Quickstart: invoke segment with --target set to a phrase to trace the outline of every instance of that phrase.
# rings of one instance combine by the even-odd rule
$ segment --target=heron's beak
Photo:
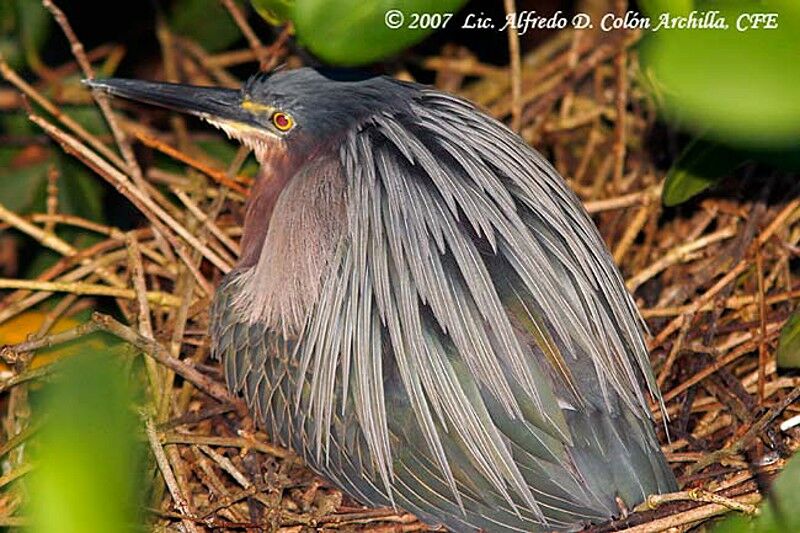
[[[247,109],[240,91],[226,88],[206,87],[115,78],[97,80],[84,80],[84,84],[93,89],[100,90],[112,95],[159,106],[197,116],[214,124],[243,129],[249,127],[261,128],[252,112]]]

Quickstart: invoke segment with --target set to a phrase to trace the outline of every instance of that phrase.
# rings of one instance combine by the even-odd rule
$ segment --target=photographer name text
[[[728,30],[731,26],[731,20],[719,11],[693,11],[685,15],[677,15],[665,12],[656,17],[649,17],[635,11],[628,11],[623,14],[607,13],[595,21],[589,14],[583,13],[567,15],[560,10],[551,15],[542,15],[532,9],[509,14],[498,20],[482,12],[464,14],[460,24],[462,30],[515,31],[521,35],[533,30],[558,29],[572,28],[577,29],[592,29],[596,27],[605,32],[621,30],[645,30],[653,32],[675,30]],[[386,26],[392,29],[441,29],[460,23],[455,18],[453,13],[426,13],[408,12],[395,9],[386,12],[384,19]],[[778,29],[779,13],[746,12],[738,14],[732,22],[735,29],[740,32]]]

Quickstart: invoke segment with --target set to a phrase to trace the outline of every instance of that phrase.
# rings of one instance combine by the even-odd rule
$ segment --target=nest
[[[620,521],[590,528],[592,532],[686,530],[729,511],[753,513],[769,482],[798,444],[798,430],[780,431],[780,422],[798,413],[799,378],[778,376],[774,356],[778,335],[798,296],[793,260],[800,240],[800,199],[795,193],[796,176],[769,174],[752,165],[737,179],[679,208],[665,209],[659,199],[664,175],[685,140],[658,122],[655,103],[641,85],[635,45],[641,35],[635,32],[592,33],[563,30],[522,57],[512,37],[509,68],[483,64],[466,48],[447,46],[440,55],[418,59],[414,67],[434,73],[436,87],[465,96],[519,131],[524,139],[547,156],[582,199],[595,220],[653,334],[649,342],[651,359],[669,416],[665,425],[657,405],[651,406],[664,450],[683,491],[652,498]],[[23,233],[59,254],[61,259],[35,279],[2,279],[0,287],[8,289],[0,304],[0,321],[6,322],[48,298],[55,300],[33,338],[3,350],[3,357],[14,365],[2,383],[6,453],[28,437],[17,419],[25,385],[48,374],[48,365],[31,369],[27,355],[41,347],[98,329],[112,332],[145,354],[155,407],[142,428],[155,459],[156,496],[149,509],[155,529],[298,532],[312,530],[403,532],[428,530],[415,517],[388,509],[366,509],[308,471],[292,453],[270,443],[269,435],[257,431],[244,405],[225,390],[219,365],[208,358],[207,312],[216,282],[236,261],[244,202],[251,179],[240,171],[248,153],[241,149],[232,160],[219,161],[192,142],[209,132],[190,130],[181,117],[171,117],[170,127],[156,128],[123,118],[101,95],[94,95],[113,132],[113,139],[94,137],[60,110],[64,102],[90,101],[91,95],[63,81],[78,68],[92,78],[93,64],[114,55],[114,46],[85,52],[59,9],[46,1],[70,42],[77,62],[51,70],[51,77],[29,84],[3,62],[1,73],[24,97],[6,93],[20,107],[36,101],[37,109],[28,108],[30,118],[53,142],[45,149],[66,151],[89,167],[138,211],[141,223],[130,231],[59,213],[55,195],[59,176],[53,175],[47,212],[21,216],[0,205],[1,224]],[[196,43],[163,30],[163,78],[236,87],[240,82],[228,70],[242,64],[299,66],[302,60],[290,54],[287,29],[272,43],[261,43],[233,2],[227,2],[251,47],[212,56]],[[48,330],[61,317],[95,305],[101,299],[112,299],[124,320],[96,313],[88,324],[54,335]],[[77,226],[100,236],[92,246],[79,248],[57,236],[56,227]],[[182,172],[170,171],[140,155],[159,152],[184,165]],[[4,510],[4,523],[12,523],[16,506]],[[129,105],[127,116],[154,112]],[[402,68],[393,75],[410,78]]]

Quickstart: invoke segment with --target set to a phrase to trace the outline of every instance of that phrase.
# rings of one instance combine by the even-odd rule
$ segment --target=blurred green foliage
[[[753,519],[743,515],[732,515],[713,529],[713,533],[787,533],[800,531],[800,490],[798,490],[798,480],[800,480],[800,455],[796,455],[787,464],[785,468],[775,481],[771,489],[770,495],[760,507],[760,515]]]
[[[177,33],[191,38],[199,42],[208,52],[215,52],[225,49],[241,38],[241,33],[229,14],[219,1],[199,0],[178,0],[173,3],[169,20],[171,29]]]
[[[299,41],[321,59],[332,65],[343,66],[356,66],[385,59],[419,42],[432,32],[442,27],[438,23],[424,29],[425,23],[420,19],[419,28],[411,28],[414,19],[411,13],[441,14],[454,13],[465,4],[467,0],[440,0],[433,2],[426,0],[387,0],[376,2],[366,2],[362,0],[251,0],[252,6],[269,22],[292,20]],[[397,29],[387,27],[386,12],[398,9],[403,15],[403,21]]]
[[[711,186],[719,179],[735,169],[743,162],[742,155],[736,150],[712,141],[707,141],[699,138],[692,141],[684,150],[667,173],[662,195],[663,203],[667,206],[673,206],[681,203]]]
[[[251,0],[251,3],[256,12],[270,24],[275,25],[283,24],[292,18],[292,11],[296,0]]]
[[[778,347],[776,353],[777,364],[780,369],[796,369],[800,368],[800,307],[796,308],[783,327],[780,334]]]
[[[52,23],[52,19],[40,2],[27,0],[2,0],[0,4],[0,52],[9,64],[13,67],[18,67],[26,63],[36,66],[40,65],[39,51],[46,41]]]
[[[144,475],[144,449],[136,433],[139,423],[131,408],[137,398],[114,349],[86,349],[82,355],[64,360],[55,382],[42,392],[43,412],[47,413],[44,425],[35,442],[32,454],[38,466],[32,476],[30,509],[34,533],[100,533],[144,530],[141,509],[147,491]]]
[[[797,55],[800,44],[800,3],[793,0],[765,0],[758,2],[739,0],[694,0],[693,8],[701,13],[718,10],[728,25],[727,29],[668,30],[648,31],[641,44],[642,61],[645,69],[652,77],[666,117],[692,130],[731,144],[749,148],[764,146],[796,145],[800,137],[800,101],[797,97],[797,88],[800,84],[800,62]],[[777,29],[751,28],[746,31],[737,30],[737,18],[751,13],[778,13]],[[645,2],[642,6],[655,22],[661,12],[657,6],[666,2]]]
[[[643,72],[665,119],[674,126],[703,139],[691,143],[668,174],[664,189],[664,203],[675,205],[706,189],[746,160],[754,160],[774,167],[797,169],[800,146],[800,100],[797,96],[797,88],[800,84],[800,3],[793,0],[765,0],[758,2],[739,0],[682,0],[678,2],[663,0],[644,0],[639,4],[654,23],[640,44]],[[698,18],[713,10],[726,19],[727,29],[653,29],[664,13],[687,16],[694,9]],[[776,13],[776,29],[744,27],[756,23],[752,14]],[[765,25],[766,20],[758,19],[758,24]]]
[[[24,142],[16,145],[10,143],[0,146],[0,202],[7,208],[21,214],[46,211],[46,205],[49,168],[54,168],[58,175],[58,209],[60,213],[75,215],[98,222],[106,220],[103,205],[104,189],[90,170],[55,146]],[[21,139],[32,139],[42,134],[21,112],[0,115],[0,129],[7,135]],[[64,111],[95,134],[108,135],[108,130],[97,108],[93,106],[64,106]],[[60,256],[48,249],[40,249],[23,265],[27,276],[38,274]],[[60,237],[78,247],[88,246],[98,239],[97,234],[76,228],[63,226],[57,231]]]

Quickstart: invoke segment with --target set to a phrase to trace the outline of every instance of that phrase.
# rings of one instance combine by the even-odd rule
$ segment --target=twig
[[[215,169],[207,165],[178,150],[145,132],[143,128],[126,123],[125,128],[129,131],[140,141],[147,146],[155,149],[204,173],[220,184],[230,188],[244,196],[247,196],[247,189],[239,183],[228,177],[224,171]],[[239,182],[249,183],[251,180],[244,177],[238,177]]]
[[[131,147],[123,132],[119,126],[111,108],[108,96],[100,90],[92,90],[92,94],[100,109],[124,158],[126,164],[125,168],[145,196],[148,190],[144,187],[144,179],[141,169],[136,160]],[[95,79],[95,73],[87,57],[83,46],[62,10],[50,0],[42,0],[43,6],[49,10],[60,27],[71,46],[71,50],[85,76],[89,79]]]
[[[677,527],[691,525],[706,519],[723,514],[730,511],[730,506],[715,503],[698,507],[687,511],[678,513],[662,518],[657,519],[640,525],[625,529],[617,530],[617,533],[660,533]],[[754,492],[732,499],[742,505],[755,505],[762,500],[760,493]]]
[[[654,202],[646,204],[639,208],[634,218],[629,224],[620,240],[614,250],[613,257],[615,263],[619,264],[646,223],[652,212],[658,210],[658,205]]]
[[[267,51],[249,24],[244,14],[234,0],[221,0],[222,4],[226,7],[234,21],[241,31],[259,61],[261,70],[267,70],[269,62]]]
[[[690,377],[663,395],[663,399],[664,403],[670,401],[694,385],[698,383],[754,349],[756,347],[752,342],[742,347],[715,361],[710,365],[695,373]],[[772,335],[776,335],[779,331],[775,330]]]
[[[739,511],[749,515],[757,515],[758,509],[755,505],[744,503],[735,499],[718,494],[699,488],[690,489],[690,490],[664,494],[654,494],[647,497],[646,501],[636,508],[634,511],[653,510],[666,503],[685,501],[689,501],[720,504],[731,510]]]
[[[185,37],[172,36],[179,46],[184,50],[198,62],[217,82],[226,87],[233,88],[238,88],[241,84],[240,80],[229,73],[223,68],[212,63],[212,57],[195,41]]]
[[[699,238],[693,241],[677,246],[669,251],[656,261],[627,280],[626,285],[629,291],[634,292],[637,288],[660,272],[673,265],[680,262],[695,252],[709,245],[732,237],[736,235],[737,230],[736,226],[729,226],[727,227]]]
[[[45,246],[52,249],[65,256],[76,256],[77,250],[53,233],[44,230],[27,221],[15,213],[7,209],[4,205],[0,204],[0,220],[6,221],[11,225],[35,239]],[[105,269],[98,269],[98,274],[112,285],[116,287],[124,287],[125,283],[121,279],[111,272]],[[87,264],[89,261],[88,257],[81,260],[81,264]]]
[[[689,313],[695,313],[712,299],[740,274],[748,268],[748,259],[742,259],[724,276],[701,296],[692,303],[689,308]],[[766,243],[772,236],[800,206],[800,197],[790,201],[756,239],[755,246],[759,247]],[[651,350],[660,345],[681,326],[686,314],[674,318],[661,332],[648,344]]]
[[[201,390],[221,401],[225,401],[238,406],[242,406],[242,401],[232,396],[224,386],[212,380],[185,362],[170,355],[168,351],[155,341],[144,337],[110,317],[99,313],[94,313],[92,319],[100,328],[126,341],[140,349],[159,362],[191,382]]]
[[[4,443],[0,447],[0,458],[4,457],[9,452],[26,442],[29,438],[41,429],[43,425],[43,420],[29,425],[16,434],[12,436]]]
[[[240,485],[245,489],[251,487],[253,484],[228,458],[218,453],[206,445],[199,445],[198,448],[215,462],[225,471]]]
[[[48,134],[61,143],[64,149],[77,157],[100,175],[105,178],[133,203],[167,239],[187,266],[193,273],[206,294],[211,294],[214,290],[192,263],[183,245],[173,236],[168,227],[173,229],[190,244],[201,251],[206,258],[226,273],[230,270],[230,266],[217,255],[200,242],[160,207],[133,185],[118,171],[99,158],[73,137],[60,130],[37,115],[30,115],[30,119],[45,130]]]
[[[616,92],[615,97],[616,115],[613,151],[615,158],[613,177],[613,182],[618,190],[620,189],[625,166],[626,150],[626,113],[628,89],[627,68],[628,59],[627,48],[623,46],[619,50],[615,58],[614,65],[616,73]],[[620,17],[624,16],[627,10],[627,0],[616,0],[615,5],[616,14]]]
[[[4,392],[29,381],[47,376],[53,372],[52,364],[50,364],[32,369],[28,368],[4,381],[0,382],[0,392]],[[4,360],[8,355],[3,348],[3,356]]]
[[[755,422],[751,425],[747,432],[734,442],[725,448],[708,454],[704,456],[698,461],[687,469],[687,476],[695,473],[725,457],[729,457],[737,454],[750,444],[750,442],[759,436],[769,424],[773,422],[786,408],[800,398],[800,387],[797,387],[778,403],[771,408]]]
[[[75,339],[96,331],[105,331],[131,344],[162,364],[193,383],[196,387],[216,399],[236,405],[240,411],[247,412],[242,400],[231,395],[224,386],[212,380],[192,366],[181,360],[173,357],[157,342],[143,336],[109,316],[94,312],[90,321],[77,327],[67,331],[13,345],[5,346],[2,352],[28,352],[65,342]]]
[[[125,163],[95,136],[90,133],[76,121],[53,104],[38,91],[26,82],[16,74],[5,61],[1,54],[0,57],[0,74],[8,81],[33,100],[57,120],[74,133],[116,166],[121,169],[125,169]]]
[[[53,292],[64,292],[83,295],[110,296],[132,300],[137,298],[137,292],[131,289],[112,287],[104,285],[75,282],[55,282],[32,280],[0,278],[0,290],[9,288]],[[180,305],[180,299],[171,294],[158,291],[151,291],[146,293],[147,300],[157,305],[169,306],[174,307]]]
[[[246,449],[250,449],[282,459],[296,459],[295,454],[286,449],[250,438],[240,437],[222,437],[202,435],[196,435],[171,432],[163,434],[162,443],[187,444],[204,445],[220,447],[229,447]]]
[[[29,462],[23,464],[1,476],[0,477],[0,488],[4,487],[13,481],[25,475],[31,471],[35,468],[35,464]]]
[[[667,317],[672,317],[678,315],[687,315],[695,313],[709,312],[714,310],[714,304],[707,302],[700,308],[695,310],[694,304],[688,304],[680,306],[649,308],[639,310],[644,318]],[[750,294],[744,295],[740,295],[730,296],[717,304],[728,309],[739,309],[758,304],[757,296]],[[767,306],[788,301],[800,297],[800,290],[792,290],[794,291],[785,292],[768,296],[765,299]]]
[[[237,256],[240,252],[239,245],[231,239],[221,230],[217,224],[210,219],[189,197],[186,193],[180,190],[175,187],[171,187],[171,190],[186,207],[193,216],[200,222],[221,242]],[[234,258],[229,258],[230,263],[234,261]]]
[[[767,335],[764,273],[762,252],[760,246],[755,249],[756,263],[757,289],[758,312],[759,316],[758,371],[758,399],[759,403],[763,404],[765,397],[765,371],[767,363],[767,352],[766,339]]]
[[[512,116],[511,128],[516,132],[520,131],[522,116],[521,81],[521,67],[520,48],[518,31],[515,23],[509,25],[507,32],[510,61],[510,74],[512,94],[511,114]],[[506,16],[516,20],[516,9],[514,0],[504,0],[504,5]]]
[[[187,501],[178,484],[169,462],[161,445],[158,440],[152,419],[147,418],[145,423],[146,434],[155,458],[175,505],[183,515],[190,517],[194,516],[190,509]],[[188,530],[196,533],[198,531],[194,523],[190,520],[184,518],[183,523]]]
[[[58,186],[59,172],[55,165],[51,164],[48,168],[47,175],[47,194],[46,207],[47,215],[54,216],[57,214],[58,208],[58,196],[59,190]],[[54,229],[54,221],[45,222],[44,231],[48,233],[52,233]]]
[[[691,317],[688,317],[681,329],[678,336],[673,345],[664,363],[663,367],[659,373],[656,379],[659,389],[662,389],[672,370],[672,367],[680,352],[685,338],[689,331],[689,326],[691,322]]]

